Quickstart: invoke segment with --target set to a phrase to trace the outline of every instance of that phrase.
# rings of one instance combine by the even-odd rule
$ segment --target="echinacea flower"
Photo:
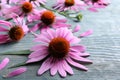
[[[37,42],[41,42],[42,43],[31,48],[31,51],[34,51],[28,56],[29,60],[25,63],[31,63],[40,61],[44,59],[46,60],[42,63],[42,64],[39,70],[38,71],[38,75],[40,75],[44,73],[45,72],[50,69],[50,71],[51,75],[55,75],[58,72],[62,77],[66,77],[67,73],[67,72],[72,75],[73,73],[73,71],[71,67],[69,66],[72,65],[80,69],[87,71],[89,69],[85,67],[82,63],[78,63],[78,61],[81,62],[88,63],[92,63],[92,61],[86,58],[85,57],[85,56],[89,56],[89,54],[85,52],[85,47],[79,44],[80,40],[79,38],[75,37],[71,31],[67,28],[59,28],[55,30],[53,29],[47,29],[47,31],[42,33],[36,37],[35,41]]]
[[[83,1],[79,0],[57,0],[57,3],[52,7],[55,9],[61,11],[71,10],[78,11],[82,9],[83,9],[83,8],[85,5]]]
[[[89,6],[91,6],[87,9],[94,12],[95,12],[99,11],[96,9],[101,8],[105,8],[107,6],[109,6],[107,5],[111,2],[108,0],[84,0],[85,3]]]
[[[14,19],[15,24],[13,24],[7,21],[0,20],[0,32],[2,32],[0,35],[0,44],[9,42],[13,41],[17,41],[21,40],[24,36],[26,33],[27,35],[28,30],[29,30],[26,24],[25,25],[25,20],[24,20],[20,18],[16,18],[18,19]]]
[[[5,78],[8,78],[17,76],[22,74],[27,71],[27,68],[26,67],[23,67],[19,68],[11,72],[6,75],[2,76]]]
[[[54,13],[54,12],[47,10],[43,10],[38,14],[40,15],[35,15],[33,20],[36,20],[40,22],[34,26],[31,30],[31,31],[35,31],[39,29],[42,31],[43,30],[45,30],[51,27],[57,29],[55,28],[66,27],[70,27],[70,25],[66,24],[67,20],[65,19],[61,19],[61,18],[56,16]]]
[[[32,3],[31,3],[27,0],[20,0],[19,2],[14,5],[10,8],[9,7],[9,11],[8,12],[12,14],[13,13],[14,13],[21,17],[25,18],[26,17],[28,21],[31,21],[31,17],[34,15],[35,15],[39,12]]]
[[[5,58],[1,61],[0,66],[0,70],[1,70],[6,67],[9,62],[9,58]]]

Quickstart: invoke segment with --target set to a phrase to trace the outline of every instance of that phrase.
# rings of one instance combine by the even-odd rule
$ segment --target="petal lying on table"
[[[92,34],[93,34],[93,30],[89,30],[81,34],[80,35],[81,39],[83,37],[86,37]]]
[[[0,70],[1,70],[6,67],[9,62],[9,58],[4,58],[2,62],[0,64]]]
[[[19,68],[11,72],[6,75],[3,75],[4,78],[8,78],[13,77],[20,75],[28,70],[27,69],[26,67],[22,67],[20,68]]]

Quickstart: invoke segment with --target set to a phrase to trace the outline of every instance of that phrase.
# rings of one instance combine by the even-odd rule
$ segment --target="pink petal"
[[[40,61],[44,59],[47,55],[41,55],[41,56],[29,59],[26,63],[31,63]]]
[[[66,28],[59,28],[57,29],[56,30],[56,36],[59,36],[64,38],[71,32]]]
[[[48,59],[44,61],[42,65],[38,71],[38,75],[41,75],[52,67],[51,60],[52,62],[51,58],[48,58]]]
[[[92,63],[92,61],[88,59],[84,58],[82,58],[82,57],[77,55],[73,53],[69,53],[70,57],[75,60],[87,63]]]
[[[64,71],[65,69],[68,73],[72,75],[73,74],[74,74],[72,69],[66,61],[64,59],[63,64]]]
[[[5,32],[9,31],[9,30],[5,28],[0,26],[0,30],[1,32]]]
[[[47,29],[47,31],[46,31],[50,37],[50,39],[53,39],[55,36],[55,31],[52,29]]]
[[[2,62],[0,64],[0,70],[1,70],[6,67],[9,62],[9,58],[4,58]]]
[[[33,51],[46,49],[49,48],[45,45],[40,44],[38,45],[37,45],[31,48],[30,50]]]
[[[33,41],[38,42],[49,43],[50,41],[45,35],[44,37],[42,33],[39,37],[35,38],[35,40]]]
[[[78,63],[73,61],[72,59],[68,57],[67,59],[66,57],[67,62],[72,65],[83,70],[87,71],[89,69],[84,66]]]
[[[38,30],[40,28],[40,24],[37,24],[31,28],[30,31],[34,32]]]
[[[89,30],[85,32],[80,35],[80,37],[85,37],[91,35],[93,32],[93,30]]]
[[[63,22],[61,23],[66,23],[67,21],[67,19],[56,19],[56,23]]]
[[[44,36],[49,40],[53,39],[52,38],[47,31],[51,29],[47,28],[45,32],[44,30],[41,35]],[[41,36],[40,35],[40,37],[41,37]]]
[[[74,37],[71,37],[71,39],[69,40],[70,43],[75,44],[75,43],[79,43],[81,40],[81,39],[74,36]],[[67,37],[68,40],[69,38]],[[70,36],[69,36],[70,37]]]
[[[87,9],[93,12],[98,12],[98,10],[96,8],[92,7],[93,8],[89,8]]]
[[[80,26],[78,24],[73,30],[72,32],[75,33],[73,32],[78,32],[80,30]]]
[[[71,51],[84,52],[85,52],[86,48],[84,46],[80,45],[73,45],[75,46],[71,46],[70,49]]]
[[[5,43],[9,40],[8,35],[0,35],[0,44]]]
[[[52,76],[56,74],[57,72],[58,65],[58,61],[56,61],[52,67],[51,66],[50,72]]]
[[[11,23],[6,21],[0,20],[0,24],[7,25],[5,26],[11,27]]]
[[[27,68],[25,67],[21,67],[23,68],[19,68],[11,72],[4,76],[2,77],[8,78],[17,76],[27,71]]]
[[[46,55],[47,57],[47,52],[48,54],[47,50],[43,49],[44,50],[40,50],[32,52],[28,57],[31,58],[40,57],[38,56]]]
[[[59,65],[58,70],[59,74],[63,77],[67,77],[65,76],[67,75],[65,69],[63,67],[63,61],[59,61]]]

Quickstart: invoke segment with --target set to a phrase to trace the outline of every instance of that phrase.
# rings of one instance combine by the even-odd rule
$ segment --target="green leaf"
[[[24,66],[29,64],[25,62],[22,63],[19,63],[10,67],[8,67],[8,69],[13,68]]]
[[[19,51],[12,51],[0,53],[2,55],[28,55],[32,52],[29,50],[21,50]]]

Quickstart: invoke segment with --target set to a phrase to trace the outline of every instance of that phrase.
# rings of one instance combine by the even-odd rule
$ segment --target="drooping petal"
[[[38,71],[38,75],[41,75],[52,67],[51,60],[52,62],[51,58],[48,58],[48,59],[44,61],[42,65]]]
[[[87,71],[89,69],[84,66],[74,61],[70,58],[68,58],[70,57],[66,58],[67,62],[72,65],[83,70]]]
[[[8,59],[10,58],[4,58],[2,62],[0,64],[0,70],[1,70],[6,67],[10,60]]]
[[[46,49],[42,49],[44,50],[38,50],[31,53],[28,57],[31,58],[40,57],[38,56],[46,55],[47,57],[47,53],[48,53]]]
[[[7,25],[5,26],[11,27],[11,23],[6,21],[0,20],[0,24]]]
[[[52,76],[56,74],[57,72],[57,71],[59,64],[58,66],[58,61],[54,62],[54,63],[52,67],[51,66],[50,72]]]
[[[67,74],[64,68],[63,67],[63,61],[59,61],[58,72],[62,77],[66,77]]]
[[[31,63],[40,61],[44,59],[48,54],[46,55],[42,55],[34,58],[30,58],[26,63]]]
[[[0,32],[5,32],[9,31],[9,30],[5,28],[0,26]]]
[[[19,68],[11,72],[4,76],[2,77],[8,78],[17,76],[27,71],[27,68],[25,67],[21,67],[23,68]]]
[[[92,63],[92,61],[86,58],[84,58],[75,54],[71,53],[69,53],[70,57],[75,60],[87,63]]]
[[[0,44],[5,43],[9,40],[9,39],[8,35],[0,35]]]
[[[66,61],[64,59],[63,63],[63,67],[65,71],[66,70],[69,74],[73,75],[71,74],[75,74],[74,73],[72,69]]]
[[[75,46],[71,46],[70,49],[72,51],[81,52],[85,52],[86,48],[84,46],[80,45],[73,45]]]

